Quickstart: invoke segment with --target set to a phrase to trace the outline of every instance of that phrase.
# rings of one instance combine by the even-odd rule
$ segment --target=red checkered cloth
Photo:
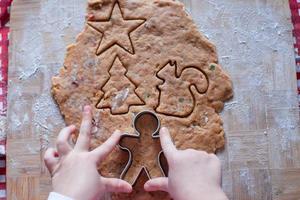
[[[6,117],[7,105],[7,90],[8,68],[8,57],[9,33],[9,29],[8,25],[10,13],[9,11],[12,0],[0,0],[0,24],[1,22],[0,30],[0,114],[2,117]],[[299,102],[300,104],[300,0],[289,0],[292,14],[292,20],[294,27],[293,34],[295,38],[295,42],[294,46],[296,51],[297,77],[298,82]],[[6,200],[6,166],[5,145],[6,141],[0,141],[0,200]]]
[[[8,70],[8,58],[9,32],[9,28],[7,25],[9,21],[10,12],[9,11],[12,0],[0,0],[0,24],[1,22],[0,31],[0,113],[1,117],[5,117],[6,116],[7,106],[7,90]],[[4,140],[0,142],[0,200],[5,200],[6,198],[6,166],[5,145],[6,141]]]
[[[298,92],[299,106],[300,104],[300,0],[289,0],[290,4],[291,11],[292,15],[292,21],[294,26],[293,35],[295,39],[295,43],[294,46],[296,54],[296,58],[297,74],[297,78]]]

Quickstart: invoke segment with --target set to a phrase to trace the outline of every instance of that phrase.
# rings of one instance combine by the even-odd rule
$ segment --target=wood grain
[[[225,149],[217,154],[223,163],[223,187],[230,199],[239,200],[296,200],[300,198],[300,126],[296,87],[296,82],[291,20],[288,2],[284,0],[258,0],[254,1],[234,0],[221,1],[215,0],[182,0],[185,4],[188,11],[201,31],[217,46],[220,62],[232,77],[235,89],[235,97],[227,103],[222,114],[227,141]],[[66,46],[75,41],[75,37],[83,28],[86,0],[29,0],[25,1],[15,0],[12,5],[11,20],[9,82],[9,94],[7,138],[7,165],[8,199],[27,200],[46,199],[51,187],[50,177],[43,163],[43,153],[48,146],[53,146],[55,137],[64,124],[63,120],[50,94],[50,78],[57,73],[63,62]]]

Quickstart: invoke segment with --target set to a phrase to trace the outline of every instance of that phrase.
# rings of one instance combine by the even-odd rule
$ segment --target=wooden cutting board
[[[300,199],[300,133],[299,112],[297,99],[294,54],[293,49],[292,27],[288,2],[284,0],[258,0],[254,1],[236,0],[221,1],[217,0],[184,0],[186,8],[197,24],[200,30],[217,46],[220,62],[232,77],[234,85],[235,97],[227,103],[222,114],[226,136],[226,148],[218,154],[223,164],[223,187],[230,199],[249,200],[266,200],[270,199],[291,200]],[[7,175],[8,199],[29,200],[46,199],[51,188],[49,175],[43,163],[43,154],[46,148],[53,145],[54,140],[64,123],[59,111],[50,94],[50,78],[57,73],[63,62],[65,51],[65,47],[75,41],[75,37],[83,28],[86,0],[14,0],[11,11],[10,59],[9,74],[7,144]]]

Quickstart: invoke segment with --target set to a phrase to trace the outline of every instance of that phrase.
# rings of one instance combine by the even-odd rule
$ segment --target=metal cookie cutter
[[[142,119],[144,118],[142,117],[147,117],[154,123],[156,127],[152,134],[152,139],[159,139],[160,122],[159,118],[157,116],[154,112],[150,111],[142,111],[137,114],[134,118],[133,122],[133,126],[136,134],[135,135],[131,134],[126,134],[122,136],[120,141],[125,137],[140,138],[141,134],[138,129],[140,123],[144,123]],[[129,156],[129,159],[125,167],[120,176],[120,179],[124,179],[124,178],[132,163],[133,158],[131,150],[129,148],[119,145],[120,148],[124,151],[128,152]],[[165,171],[161,164],[162,163],[162,159],[165,159],[163,155],[163,151],[161,150],[158,155],[157,159],[157,163],[164,177],[166,175]],[[138,178],[144,170],[149,180],[151,178],[150,174],[145,166],[142,166],[139,172],[135,178],[133,179],[134,181],[130,184],[135,185],[136,183]],[[146,122],[145,124],[141,124],[147,126]],[[163,162],[166,163],[166,161]]]

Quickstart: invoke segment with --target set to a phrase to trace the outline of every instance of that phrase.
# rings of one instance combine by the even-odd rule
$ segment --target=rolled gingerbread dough
[[[84,29],[78,36],[75,43],[68,46],[64,64],[58,75],[52,78],[52,93],[67,124],[73,124],[80,125],[82,107],[87,104],[93,105],[93,135],[91,149],[99,146],[117,129],[135,135],[132,125],[132,121],[136,113],[145,110],[155,111],[161,121],[161,125],[169,128],[174,142],[178,149],[192,148],[209,152],[214,152],[224,146],[224,133],[221,119],[218,113],[223,109],[224,102],[232,97],[233,93],[231,80],[218,63],[217,55],[215,46],[200,33],[192,19],[185,11],[182,3],[170,0],[90,0],[88,4],[86,21]],[[109,177],[119,177],[128,160],[128,154],[116,148],[108,158],[99,167],[102,175]],[[145,147],[141,147],[137,156],[133,158],[139,163],[148,162],[147,166],[152,166],[154,177],[162,176],[157,169],[157,160],[148,158],[151,152],[157,152],[157,145],[147,145],[147,141],[144,141]],[[130,170],[131,175],[127,173],[128,181],[137,175],[138,167],[134,170]],[[152,144],[150,136],[148,144]]]

